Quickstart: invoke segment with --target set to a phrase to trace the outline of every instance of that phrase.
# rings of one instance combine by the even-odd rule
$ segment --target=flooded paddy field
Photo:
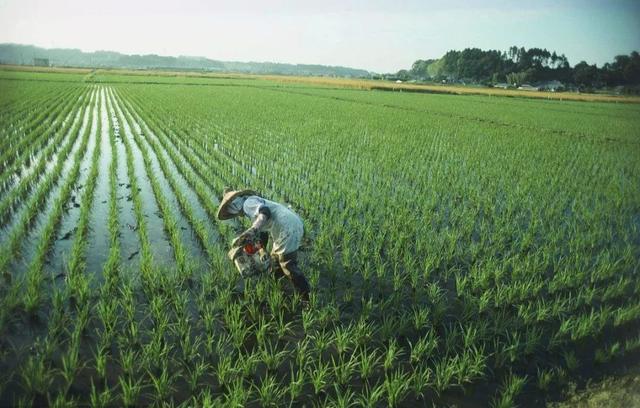
[[[267,81],[224,80],[225,87],[172,82],[171,78],[145,83],[144,76],[93,75],[60,82],[22,72],[9,81],[0,76],[0,405],[119,406],[388,406],[529,407],[557,404],[594,381],[639,367],[640,359],[640,105],[535,100],[474,96],[414,94],[276,85]],[[216,219],[217,206],[225,186],[254,189],[268,199],[285,203],[304,218],[305,234],[300,252],[302,269],[314,289],[309,304],[304,304],[287,282],[266,274],[245,283],[225,256],[232,238],[248,224],[244,221],[223,222]],[[16,107],[1,100],[21,100]]]

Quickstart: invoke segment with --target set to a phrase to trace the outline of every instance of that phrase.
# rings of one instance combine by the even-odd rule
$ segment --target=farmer
[[[308,301],[310,289],[309,283],[299,269],[297,259],[297,251],[300,245],[303,234],[303,222],[297,214],[284,205],[264,199],[252,190],[231,190],[225,188],[217,215],[220,220],[226,220],[237,216],[246,215],[252,222],[251,227],[238,236],[237,240],[249,242],[260,240],[265,248],[269,235],[273,242],[271,253],[274,267],[274,275],[279,276],[285,275],[292,283],[294,287],[304,300]]]

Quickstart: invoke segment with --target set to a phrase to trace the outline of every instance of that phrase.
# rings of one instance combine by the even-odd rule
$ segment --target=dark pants
[[[307,280],[300,270],[298,264],[297,255],[297,251],[295,251],[287,254],[278,256],[272,255],[274,262],[272,263],[274,275],[277,277],[286,276],[291,282],[296,290],[305,301],[309,299],[310,286]]]

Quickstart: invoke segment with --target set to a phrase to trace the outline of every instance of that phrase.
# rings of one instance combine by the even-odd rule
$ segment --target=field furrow
[[[125,147],[127,166],[127,172],[129,176],[130,188],[130,194],[136,216],[136,224],[129,227],[137,231],[140,238],[140,270],[143,278],[147,279],[152,276],[152,267],[154,263],[176,266],[173,250],[165,229],[160,210],[156,202],[149,177],[144,166],[144,160],[141,151],[135,143],[132,131],[125,119],[112,90],[109,90],[112,106],[117,118],[121,133],[121,138]]]

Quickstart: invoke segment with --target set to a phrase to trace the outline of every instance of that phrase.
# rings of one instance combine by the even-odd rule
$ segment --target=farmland
[[[440,406],[484,407],[537,406],[560,399],[573,384],[583,384],[622,364],[638,364],[640,350],[640,105],[355,90],[253,78],[186,78],[130,76],[114,73],[0,72],[0,405],[123,406],[167,403],[186,406]],[[307,309],[285,283],[266,276],[244,284],[225,255],[230,242],[242,226],[237,222],[220,222],[214,217],[224,186],[249,186],[271,199],[290,204],[305,220],[301,267],[314,289]]]

